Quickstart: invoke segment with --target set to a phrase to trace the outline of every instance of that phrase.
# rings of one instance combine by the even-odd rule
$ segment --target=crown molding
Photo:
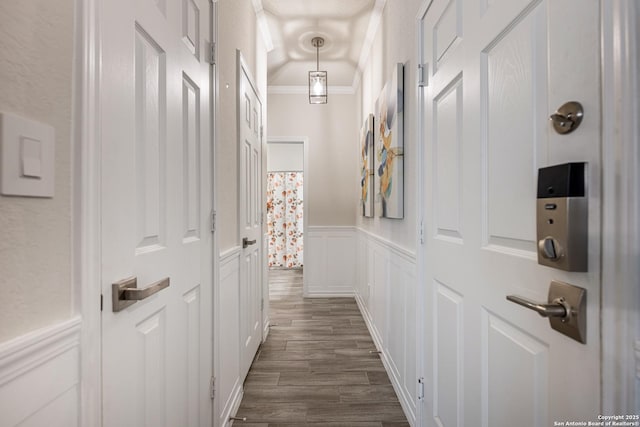
[[[252,2],[256,16],[257,25],[264,41],[267,52],[271,52],[274,48],[272,37],[270,32],[263,7],[262,0],[252,0]]]
[[[376,0],[369,22],[369,24],[361,52],[357,67],[352,84],[354,92],[357,90],[368,59],[370,55],[376,35],[378,31],[382,17],[382,14],[386,4],[386,0]]]

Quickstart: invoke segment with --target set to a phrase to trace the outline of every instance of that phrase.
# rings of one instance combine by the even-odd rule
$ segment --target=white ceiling
[[[313,37],[319,36],[325,38],[325,45],[320,50],[320,70],[327,70],[329,87],[352,88],[358,81],[358,70],[361,70],[370,49],[385,1],[381,0],[252,0],[258,16],[259,25],[267,42],[268,54],[268,84],[271,91],[275,87],[308,87],[308,71],[316,70],[316,50],[310,42]]]

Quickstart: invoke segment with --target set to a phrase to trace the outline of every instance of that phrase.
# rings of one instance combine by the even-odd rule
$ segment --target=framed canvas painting
[[[404,196],[403,192],[404,166],[403,121],[404,108],[403,77],[403,64],[399,63],[394,68],[391,78],[385,85],[376,103],[376,117],[375,121],[376,131],[376,196],[379,201],[379,216],[386,218],[399,219],[404,218]]]
[[[361,168],[360,172],[361,178],[360,184],[361,188],[361,208],[363,217],[374,217],[374,125],[374,118],[373,114],[369,114],[365,119],[360,134],[360,149],[361,159],[360,157]]]

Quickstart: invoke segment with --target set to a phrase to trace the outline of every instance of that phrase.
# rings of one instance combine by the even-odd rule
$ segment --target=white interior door
[[[212,203],[209,87],[210,69],[205,53],[210,13],[208,0],[112,0],[101,3],[102,58],[101,113],[102,292],[104,300],[102,319],[103,425],[107,427],[211,426],[212,410],[209,388],[212,363],[212,234],[208,219]],[[136,277],[138,289],[168,278],[170,286],[118,312],[112,310],[112,284],[126,277]]]
[[[263,202],[261,174],[262,166],[262,105],[251,76],[239,50],[238,54],[238,111],[240,174],[240,238],[243,243],[243,248],[240,275],[240,311],[241,379],[244,380],[261,341],[262,335],[262,257],[263,252],[261,239],[262,233],[262,208]]]
[[[428,6],[422,24],[423,60],[428,66],[428,83],[422,94],[426,241],[424,267],[426,335],[424,368],[427,386],[424,426],[550,426],[555,421],[596,420],[600,409],[599,309],[600,233],[600,197],[599,2],[575,0],[483,0],[479,1],[435,0]],[[571,273],[538,265],[536,237],[536,185],[538,168],[562,163],[588,161],[588,221],[589,273]],[[587,289],[587,341],[584,345],[551,329],[548,321],[532,311],[506,301],[505,296],[515,294],[546,303],[549,284],[555,279]],[[566,101],[581,101],[586,111],[581,127],[572,133],[560,136],[552,128],[547,117]]]

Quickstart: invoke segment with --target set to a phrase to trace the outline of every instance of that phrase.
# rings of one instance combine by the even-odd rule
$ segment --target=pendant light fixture
[[[311,41],[313,46],[316,48],[317,58],[317,64],[316,71],[309,71],[309,104],[327,104],[327,71],[319,71],[319,48],[324,45],[324,39],[321,37],[314,37]]]

